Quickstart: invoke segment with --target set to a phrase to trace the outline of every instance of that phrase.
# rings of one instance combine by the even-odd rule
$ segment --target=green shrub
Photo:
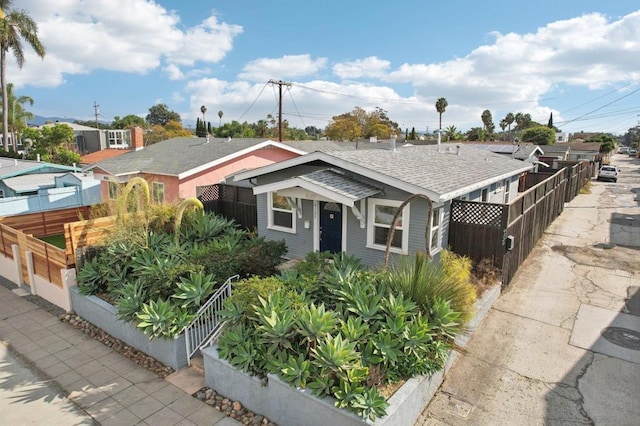
[[[239,268],[238,272],[242,277],[246,277],[255,275],[265,277],[273,275],[277,273],[277,266],[282,263],[282,257],[287,251],[286,245],[284,241],[268,241],[261,237],[248,240],[237,253],[238,257]]]

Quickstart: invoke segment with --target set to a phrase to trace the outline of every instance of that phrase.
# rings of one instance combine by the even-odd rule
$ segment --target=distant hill
[[[28,126],[40,126],[48,122],[69,122],[82,121],[84,120],[79,120],[75,118],[69,117],[46,117],[35,115],[33,119],[28,121]],[[107,121],[103,121],[99,120],[99,123],[104,124],[111,124]]]

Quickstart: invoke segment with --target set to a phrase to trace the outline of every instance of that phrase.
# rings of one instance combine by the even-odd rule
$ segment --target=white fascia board
[[[312,152],[314,153],[307,154],[297,157],[285,160],[268,165],[252,169],[239,173],[234,176],[234,181],[238,181],[252,178],[288,168],[321,159],[320,154],[325,154],[321,152]]]
[[[316,194],[326,199],[333,200],[334,202],[341,203],[349,207],[353,206],[355,201],[354,199],[334,192],[326,188],[314,184],[302,179],[295,177],[295,178],[254,187],[253,191],[255,195],[287,189],[295,187],[299,187]]]
[[[179,174],[178,175],[178,179],[183,179],[211,168],[242,156],[269,146],[280,148],[287,151],[298,154],[301,156],[307,153],[306,152],[287,146],[287,145],[269,140],[257,144],[249,147],[213,161],[202,165]]]
[[[532,165],[523,168],[481,181],[471,185],[443,194],[438,201],[442,202],[450,200],[460,196],[465,195],[475,190],[487,187],[493,183],[499,182],[503,180],[520,174],[527,171],[530,171],[535,167]]]
[[[262,175],[318,160],[324,161],[329,164],[358,174],[379,182],[384,183],[402,190],[411,194],[421,193],[433,200],[438,200],[441,195],[426,189],[403,181],[395,178],[391,178],[374,170],[349,162],[323,152],[317,151],[312,153],[259,168],[253,169],[239,174],[234,177],[235,181],[253,178]]]

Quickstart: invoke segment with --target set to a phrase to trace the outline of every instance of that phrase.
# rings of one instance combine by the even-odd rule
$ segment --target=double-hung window
[[[430,228],[430,237],[429,241],[430,247],[430,252],[432,253],[436,251],[440,248],[441,237],[442,213],[442,208],[441,207],[433,209],[432,214]]]
[[[281,231],[295,233],[296,231],[296,221],[294,210],[287,200],[287,198],[274,192],[270,192],[268,195],[268,226],[269,228]]]
[[[160,204],[164,202],[165,198],[164,183],[158,182],[152,182],[151,190],[152,200],[155,204],[156,203]]]
[[[391,200],[375,199],[368,199],[368,210],[367,247],[376,249],[385,250],[394,215],[402,203],[398,201]],[[408,253],[409,206],[408,204],[398,216],[398,217],[390,249],[392,252],[406,254]]]
[[[109,181],[108,184],[108,194],[109,200],[115,200],[118,198],[119,192],[119,185],[115,182]]]

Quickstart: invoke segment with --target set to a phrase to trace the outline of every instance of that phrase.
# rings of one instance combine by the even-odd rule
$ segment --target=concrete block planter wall
[[[154,338],[152,340],[132,323],[124,322],[118,319],[117,310],[114,306],[95,296],[83,296],[77,287],[71,287],[70,291],[72,303],[72,308],[76,314],[92,324],[100,328],[112,336],[158,360],[164,364],[177,370],[187,365],[187,357],[184,333],[175,339]]]
[[[457,359],[458,353],[452,351],[443,371],[427,376],[414,377],[401,386],[388,401],[390,405],[386,416],[373,422],[367,421],[344,409],[339,409],[334,406],[332,398],[318,398],[306,389],[297,389],[282,381],[276,376],[268,375],[265,385],[258,379],[236,370],[232,365],[218,357],[217,347],[213,346],[203,351],[206,386],[211,388],[231,399],[239,401],[250,410],[261,413],[276,423],[284,425],[297,425],[302,424],[310,426],[333,424],[347,426],[369,424],[380,426],[405,425],[414,423],[440,386],[445,376]],[[476,314],[467,326],[468,332],[455,340],[458,345],[465,346],[468,340],[500,295],[500,285],[488,289],[476,303]]]

